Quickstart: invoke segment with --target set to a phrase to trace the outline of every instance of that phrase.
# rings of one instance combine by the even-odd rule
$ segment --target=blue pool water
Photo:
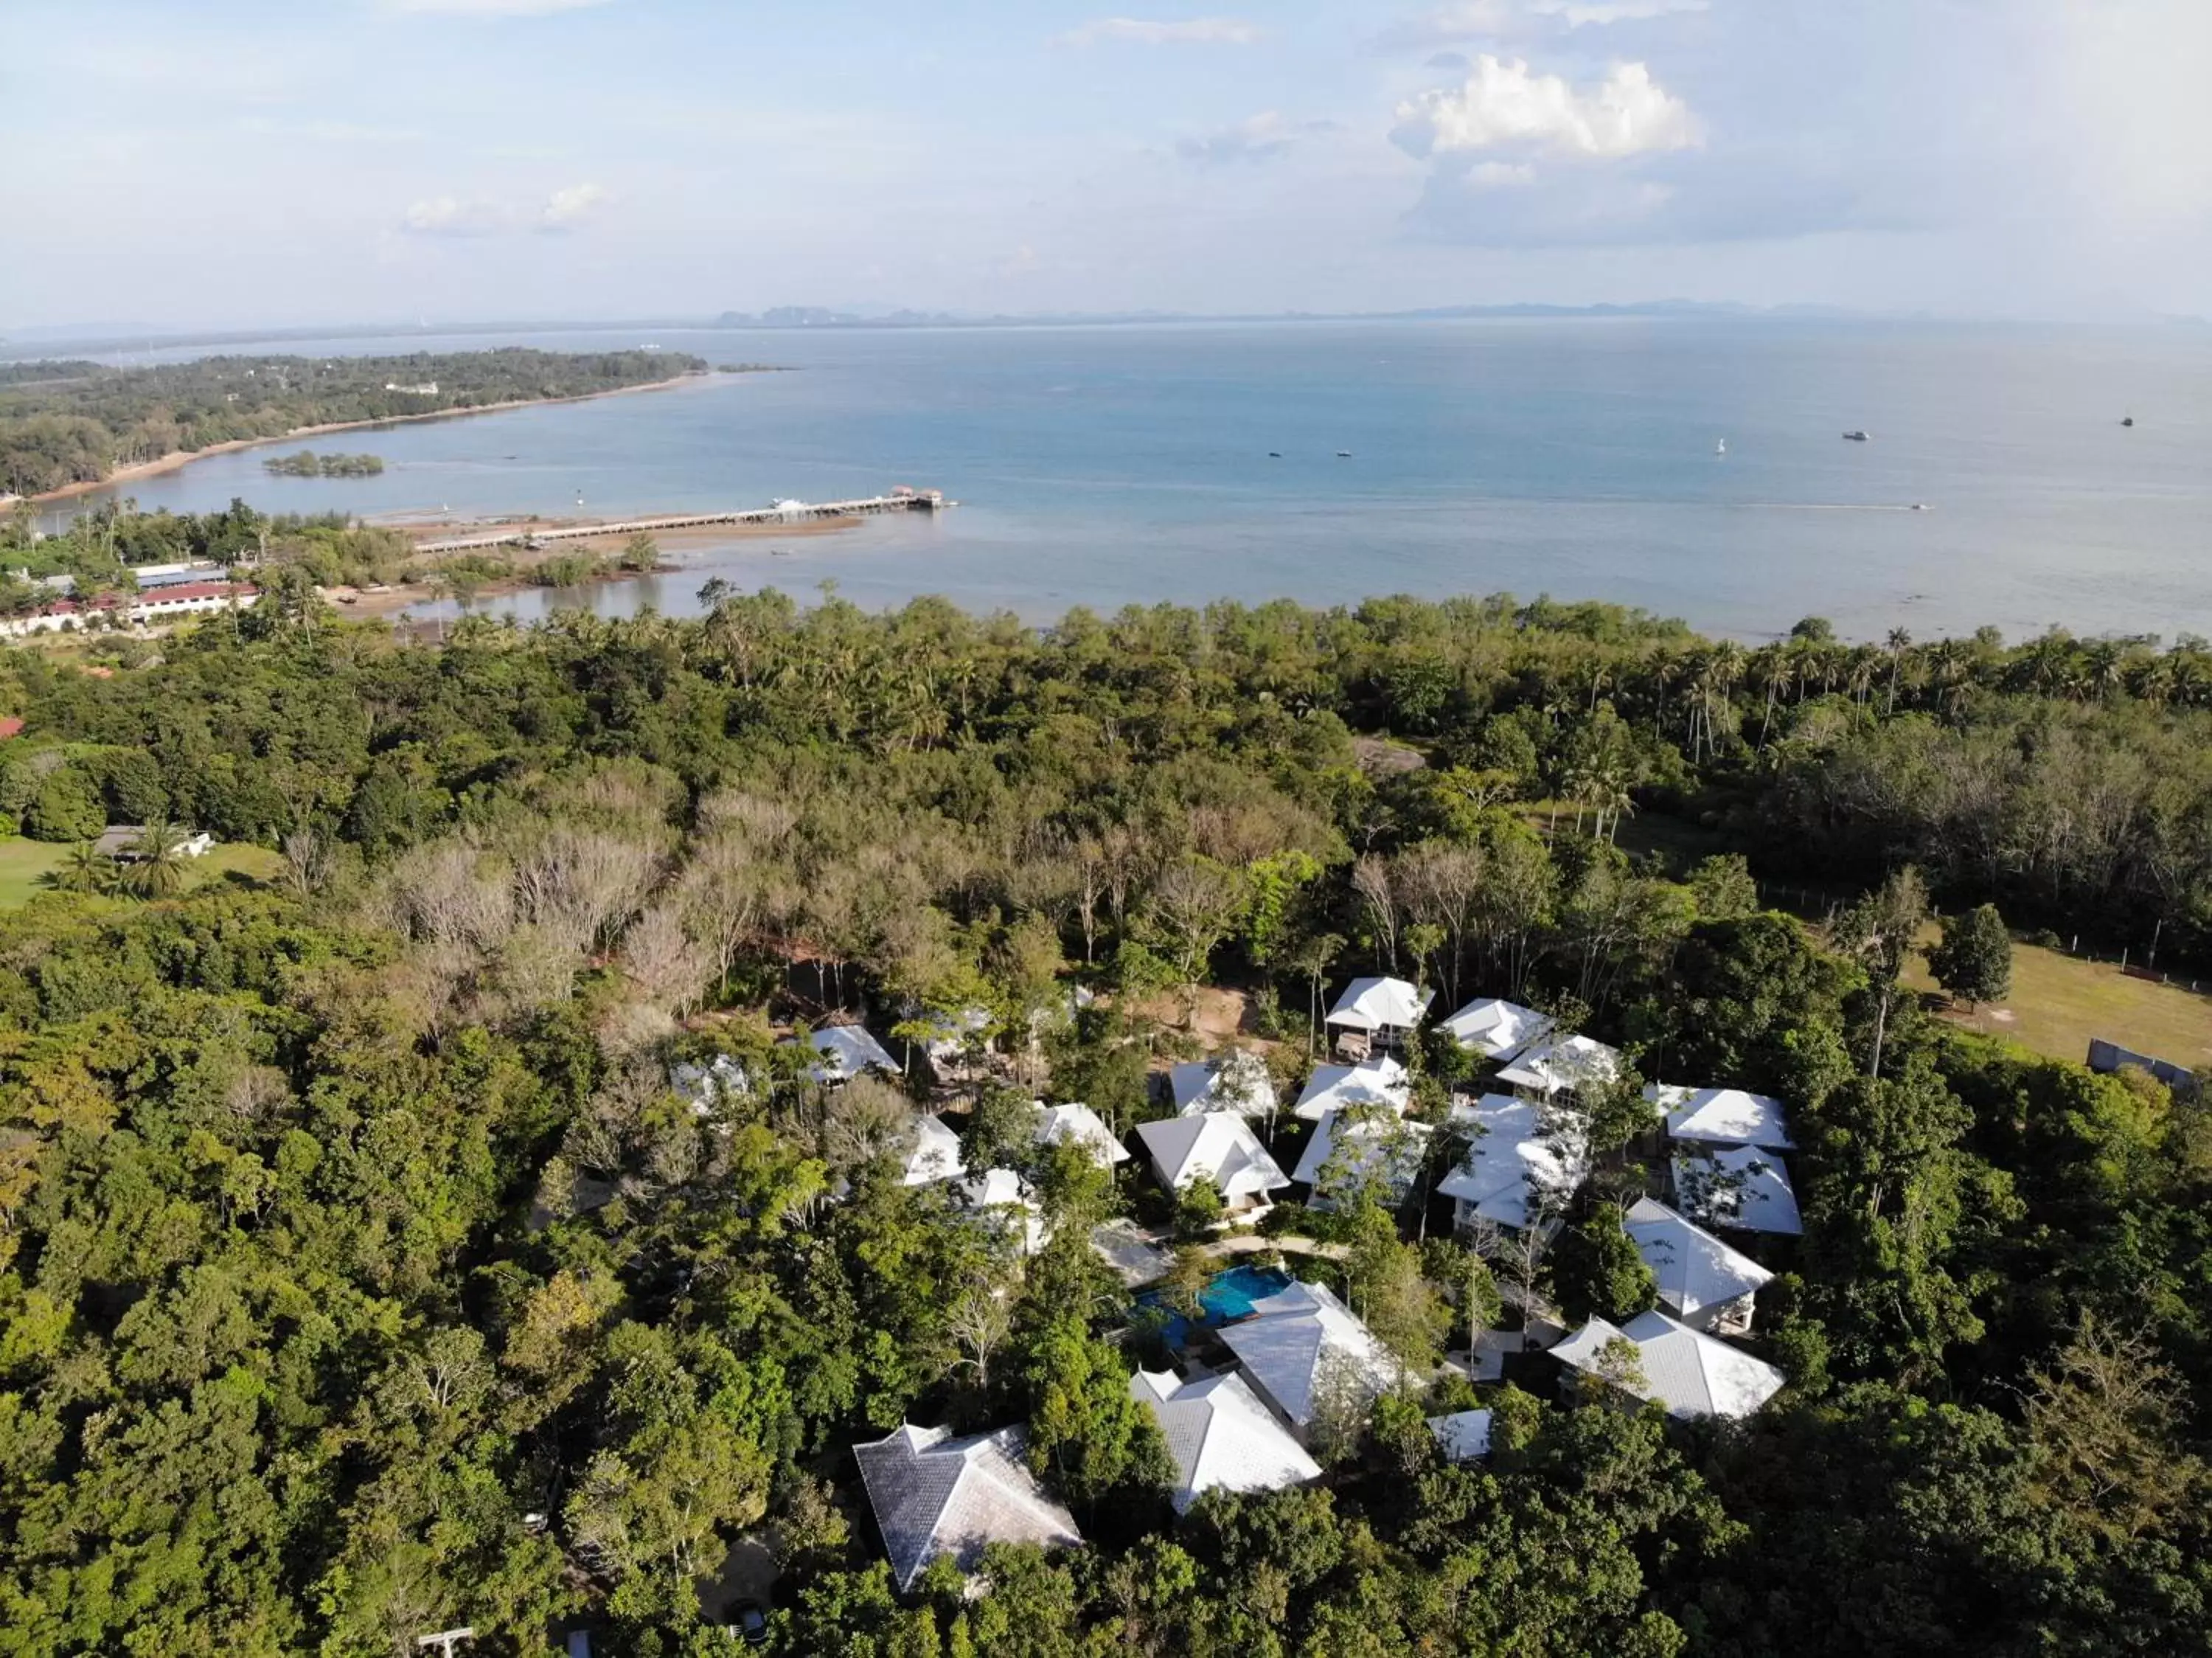
[[[1289,1275],[1278,1271],[1239,1265],[1212,1278],[1200,1294],[1203,1328],[1214,1328],[1250,1314],[1257,1300],[1281,1292],[1293,1282]],[[1187,1340],[1190,1328],[1189,1320],[1175,1314],[1163,1326],[1163,1337],[1170,1345],[1181,1346]],[[1162,1297],[1156,1290],[1139,1296],[1139,1306],[1159,1306]]]

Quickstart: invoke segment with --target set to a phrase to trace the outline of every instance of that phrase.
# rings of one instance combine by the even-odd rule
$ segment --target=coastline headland
[[[305,425],[269,436],[233,440],[194,449],[173,451],[149,460],[117,468],[99,479],[80,481],[27,497],[33,503],[72,499],[137,480],[174,472],[198,460],[240,451],[347,431],[384,429],[395,426],[584,402],[641,393],[663,391],[708,380],[719,371],[694,369],[666,379],[557,397],[510,399],[393,415],[377,418]]]

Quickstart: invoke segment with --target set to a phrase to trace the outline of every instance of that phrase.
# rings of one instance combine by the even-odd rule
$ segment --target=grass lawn
[[[45,875],[62,864],[69,850],[64,845],[10,837],[0,838],[0,907],[15,907],[26,903],[37,891],[45,890]]]
[[[0,838],[0,909],[21,906],[39,892],[48,890],[46,876],[65,863],[69,846],[11,837]],[[186,891],[235,873],[255,881],[268,881],[283,868],[282,856],[268,849],[244,844],[221,844],[203,858],[189,861]]]
[[[1984,1005],[1970,1014],[1962,1008],[1944,1016],[1964,1027],[2007,1039],[2038,1053],[2081,1063],[2093,1035],[2192,1069],[2212,1065],[2212,997],[2125,976],[2112,964],[2087,961],[2039,947],[2014,942],[2012,993],[2001,1003]],[[1906,983],[1921,991],[1936,989],[1921,960],[1907,968]],[[1931,925],[1923,942],[1932,944],[1937,934]]]

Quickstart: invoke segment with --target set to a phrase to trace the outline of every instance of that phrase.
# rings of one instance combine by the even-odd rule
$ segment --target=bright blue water
[[[1373,594],[1535,593],[1636,603],[1713,630],[1759,637],[1817,613],[1859,638],[1903,625],[1920,637],[1992,622],[2017,635],[2059,622],[2079,631],[2212,631],[2212,328],[2105,329],[1792,320],[1576,319],[886,332],[653,332],[653,342],[725,363],[772,361],[798,373],[722,377],[676,390],[325,440],[384,455],[390,470],[374,480],[271,479],[251,450],[130,486],[141,504],[206,509],[240,495],[270,509],[462,512],[636,513],[872,493],[897,482],[941,487],[965,504],[934,521],[902,516],[840,535],[682,548],[680,576],[494,601],[490,608],[533,618],[558,604],[686,613],[708,576],[810,594],[825,579],[872,609],[927,592],[1045,620],[1073,606],[1233,597],[1340,602]],[[288,343],[267,348],[318,354],[527,343],[568,350],[644,343],[635,332]]]
[[[1200,1295],[1203,1328],[1214,1328],[1250,1314],[1256,1301],[1286,1289],[1293,1280],[1287,1274],[1273,1270],[1240,1266],[1224,1271],[1210,1280]],[[1190,1327],[1188,1320],[1174,1314],[1163,1326],[1162,1335],[1170,1346],[1181,1347],[1187,1340]],[[1158,1306],[1162,1299],[1158,1292],[1148,1292],[1137,1297],[1139,1306]]]

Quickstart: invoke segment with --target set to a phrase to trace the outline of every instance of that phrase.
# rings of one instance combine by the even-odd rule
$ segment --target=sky
[[[1429,0],[1151,6],[1150,1],[604,0],[11,0],[0,85],[0,326],[258,327],[408,320],[674,318],[799,304],[981,313],[1373,311],[1461,304],[1699,300],[1997,316],[2212,314],[2212,0]]]

